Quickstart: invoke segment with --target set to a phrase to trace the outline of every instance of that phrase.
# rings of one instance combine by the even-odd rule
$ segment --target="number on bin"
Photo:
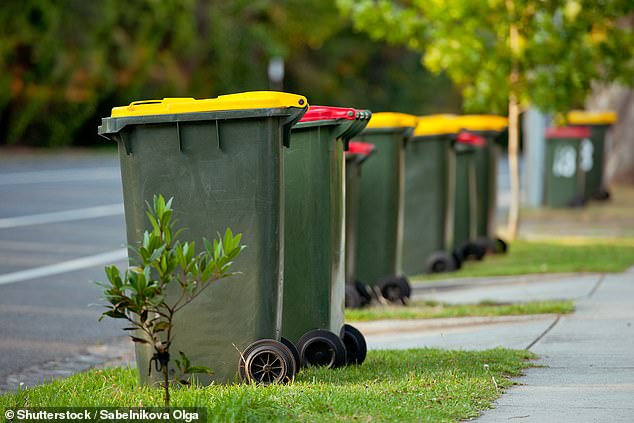
[[[553,168],[553,176],[559,177],[570,178],[576,173],[576,149],[572,146],[560,146],[555,149]]]

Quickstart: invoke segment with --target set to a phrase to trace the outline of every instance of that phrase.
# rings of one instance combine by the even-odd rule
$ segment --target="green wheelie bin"
[[[302,365],[318,365],[334,368],[349,364],[362,364],[367,351],[364,337],[357,329],[344,323],[345,285],[345,270],[344,239],[345,209],[344,152],[347,148],[348,140],[362,130],[368,122],[370,114],[350,108],[311,106],[301,120],[292,128],[290,148],[286,149],[284,155],[285,176],[284,181],[285,210],[284,227],[285,240],[284,289],[284,299],[282,335],[297,345],[299,359]]]
[[[477,216],[476,231],[477,241],[491,253],[506,253],[508,248],[507,243],[496,235],[495,219],[497,203],[497,172],[500,149],[497,140],[500,135],[508,126],[508,118],[494,115],[461,115],[456,118],[461,129],[480,136],[484,139],[485,143],[482,147],[474,149],[474,159],[476,171],[477,209]]]
[[[562,207],[582,207],[586,201],[586,173],[581,166],[581,147],[584,142],[589,142],[592,133],[589,127],[569,127],[560,127],[548,128],[546,132],[546,149],[544,187],[544,205],[555,208]]]
[[[283,147],[289,144],[291,127],[302,117],[308,106],[306,98],[298,95],[265,91],[225,95],[214,99],[170,98],[132,103],[128,106],[114,108],[110,117],[103,119],[98,134],[118,143],[128,244],[133,248],[141,243],[144,230],[151,229],[145,214],[145,204],[156,194],[174,198],[175,217],[184,230],[178,237],[202,245],[202,238],[212,239],[228,227],[243,234],[243,243],[248,246],[233,264],[240,275],[215,282],[175,317],[173,351],[184,351],[195,365],[211,367],[213,376],[200,376],[199,383],[230,383],[241,380],[266,384],[291,380],[298,366],[290,349],[281,343],[284,250],[283,225]],[[153,349],[147,345],[136,343],[136,360],[141,383],[155,383],[157,374],[148,375],[148,367],[153,357]],[[279,366],[264,366],[273,361]]]
[[[454,179],[454,208],[453,231],[453,249],[462,261],[473,259],[482,260],[486,253],[486,248],[477,241],[478,203],[478,195],[476,159],[477,150],[485,148],[486,142],[483,137],[463,131],[457,135],[454,147],[456,157]]]
[[[585,186],[587,198],[602,201],[609,199],[610,195],[604,182],[605,155],[606,143],[606,136],[609,129],[617,120],[617,115],[613,112],[602,112],[572,111],[567,114],[567,121],[570,126],[584,126],[589,127],[591,131],[591,135],[588,141],[582,142],[580,152],[581,156],[580,161],[580,165],[586,174],[586,181]]]
[[[346,279],[345,304],[346,308],[357,308],[365,306],[371,303],[372,296],[367,286],[356,279],[356,242],[358,229],[357,226],[357,218],[359,199],[359,188],[362,166],[365,161],[376,151],[373,144],[356,141],[349,142],[349,148],[345,155],[346,178],[345,183],[345,257]]]
[[[371,143],[376,147],[377,154],[364,165],[363,175],[360,181],[357,219],[356,270],[358,279],[368,284],[376,295],[380,295],[388,301],[405,303],[411,293],[411,288],[401,269],[403,228],[404,158],[405,143],[412,133],[417,123],[417,116],[399,113],[374,113],[365,130],[355,140]]]
[[[405,145],[405,185],[404,208],[403,253],[403,272],[407,275],[453,271],[461,266],[461,259],[449,249],[453,242],[454,188],[453,180],[455,161],[453,146],[459,129],[453,115],[432,115],[419,117],[417,125],[410,140]]]

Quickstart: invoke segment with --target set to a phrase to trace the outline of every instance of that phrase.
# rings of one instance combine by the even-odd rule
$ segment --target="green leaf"
[[[153,330],[156,332],[162,331],[167,329],[170,327],[170,323],[166,321],[160,321],[153,324]]]
[[[200,374],[213,375],[214,371],[210,368],[205,366],[190,366],[185,373],[194,374]]]
[[[161,246],[152,252],[152,254],[150,257],[149,262],[152,263],[156,262],[161,256],[164,253],[165,249],[165,245],[163,245]],[[164,259],[164,258],[165,257],[161,258]]]
[[[117,319],[127,319],[127,315],[122,312],[117,310],[110,310],[103,313],[101,314],[104,316],[105,316]]]

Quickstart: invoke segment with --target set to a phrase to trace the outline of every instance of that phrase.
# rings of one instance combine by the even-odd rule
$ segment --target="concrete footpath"
[[[453,319],[441,319],[447,321],[411,321],[398,323],[385,321],[359,324],[360,329],[366,334],[370,348],[408,348],[428,346],[446,348],[483,349],[501,346],[512,348],[527,348],[540,356],[535,368],[527,369],[526,375],[516,380],[518,384],[507,391],[495,404],[495,409],[485,411],[478,421],[491,422],[523,421],[530,422],[634,422],[634,268],[625,273],[605,275],[574,275],[505,279],[486,279],[471,281],[455,281],[415,286],[415,296],[449,302],[477,302],[482,300],[521,301],[544,299],[574,299],[577,309],[574,314],[560,317],[549,315],[512,318],[464,319],[461,325]]]

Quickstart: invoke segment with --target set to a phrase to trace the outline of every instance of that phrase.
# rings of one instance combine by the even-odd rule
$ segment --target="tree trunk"
[[[517,92],[517,87],[519,79],[518,64],[518,57],[520,53],[519,44],[519,31],[518,26],[515,20],[515,3],[511,0],[507,0],[506,4],[509,15],[513,20],[509,27],[509,45],[511,52],[512,63],[511,72],[509,79],[509,105],[508,109],[509,121],[509,137],[508,156],[510,177],[511,193],[511,198],[508,219],[507,234],[508,240],[512,241],[517,238],[519,227],[520,187],[519,162],[518,156],[519,150],[519,108]]]
[[[509,134],[508,157],[510,176],[511,197],[509,210],[507,231],[506,235],[510,241],[516,239],[518,233],[519,225],[520,191],[520,182],[518,154],[519,150],[519,107],[516,97],[512,94],[509,99]]]

